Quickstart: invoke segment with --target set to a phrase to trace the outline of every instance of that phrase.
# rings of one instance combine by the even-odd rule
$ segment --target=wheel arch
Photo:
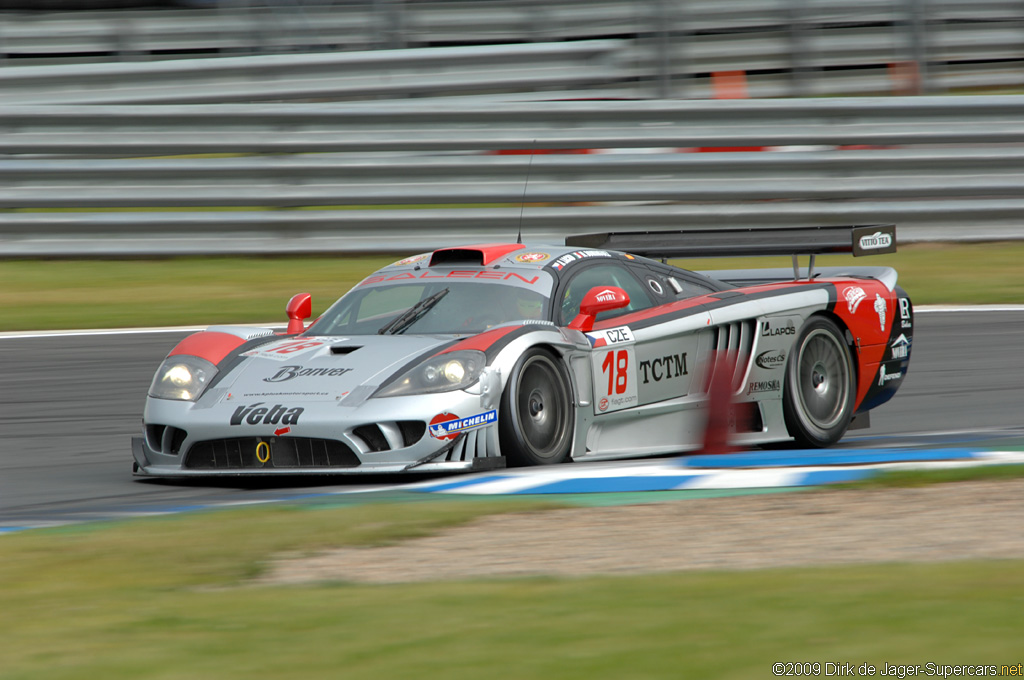
[[[562,343],[540,341],[524,344],[511,356],[507,371],[502,371],[501,382],[501,395],[499,401],[498,433],[499,445],[509,464],[517,466],[546,464],[550,462],[571,461],[576,449],[578,437],[579,413],[577,406],[578,394],[574,370],[565,356],[573,347]],[[528,358],[546,354],[544,361],[554,365],[553,369],[559,376],[554,382],[562,385],[565,392],[563,398],[550,401],[539,395],[546,394],[550,397],[554,392],[535,392],[540,398],[539,404],[561,403],[562,416],[556,416],[555,432],[562,432],[550,442],[562,441],[564,444],[548,448],[537,448],[537,443],[528,432],[532,429],[521,416],[523,403],[518,399],[520,385],[515,382],[526,368]],[[562,450],[564,452],[546,461],[543,451]],[[531,420],[549,409],[533,411],[531,406]]]
[[[506,388],[513,368],[523,354],[532,349],[540,349],[545,350],[554,355],[564,366],[570,377],[570,387],[575,404],[578,400],[579,395],[574,372],[567,357],[575,351],[581,350],[582,348],[565,339],[554,327],[541,327],[540,332],[524,334],[516,338],[503,347],[490,363],[490,366],[495,367],[500,371],[500,385],[502,392]]]
[[[828,319],[837,325],[842,332],[843,338],[851,354],[852,364],[854,374],[853,379],[855,390],[855,401],[854,410],[858,405],[856,397],[857,387],[859,383],[861,370],[860,363],[858,359],[858,351],[853,331],[843,317],[832,310],[819,310],[809,315],[804,322],[805,324],[817,317],[822,317]]]

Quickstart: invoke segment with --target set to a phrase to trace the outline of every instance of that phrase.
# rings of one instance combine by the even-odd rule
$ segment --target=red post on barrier
[[[708,398],[706,423],[701,453],[714,455],[730,453],[733,449],[728,445],[731,425],[735,418],[732,395],[732,380],[737,359],[733,352],[713,351],[709,359],[708,370],[710,374],[707,390]]]
[[[890,63],[888,69],[890,81],[891,94],[897,96],[922,95],[922,85],[919,66],[915,61],[901,61]]]
[[[711,83],[712,95],[714,99],[745,99],[748,97],[746,76],[745,71],[739,70],[734,71],[716,71],[711,74]]]

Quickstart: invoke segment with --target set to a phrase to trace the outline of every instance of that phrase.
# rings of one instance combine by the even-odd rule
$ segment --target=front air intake
[[[372,452],[379,452],[391,450],[395,448],[412,446],[422,438],[426,430],[426,423],[422,421],[398,421],[394,422],[365,424],[352,429],[352,434],[364,443],[367,449]],[[385,430],[390,433],[389,437]]]
[[[293,469],[350,468],[360,466],[360,461],[353,451],[343,443],[335,440],[294,437],[247,437],[241,438],[210,440],[196,443],[189,450],[183,464],[186,469],[221,470],[252,469]]]
[[[161,453],[172,455],[179,455],[181,447],[188,435],[186,431],[175,427],[149,423],[145,428],[146,438],[148,446],[154,451]]]

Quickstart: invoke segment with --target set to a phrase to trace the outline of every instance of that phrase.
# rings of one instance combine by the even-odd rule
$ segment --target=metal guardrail
[[[165,255],[184,253],[413,251],[438,246],[511,237],[521,228],[527,240],[559,242],[568,234],[606,230],[788,226],[896,222],[903,241],[1018,239],[1024,235],[1024,96],[866,99],[511,103],[501,106],[446,106],[437,102],[351,105],[291,105],[0,107],[0,256]],[[740,146],[767,149],[741,153],[687,153],[701,148]],[[538,153],[550,149],[615,152],[560,155]],[[798,145],[803,151],[771,151],[777,144]],[[493,150],[518,150],[521,155],[489,155]]]
[[[276,99],[341,99],[440,94],[535,92],[573,87],[592,96],[705,98],[716,92],[715,74],[744,71],[746,92],[752,97],[838,94],[943,92],[962,87],[1019,87],[1024,84],[1024,54],[1019,50],[1024,29],[1024,8],[1012,0],[860,0],[732,0],[728,3],[685,0],[551,0],[542,3],[535,0],[288,0],[230,0],[209,9],[46,14],[0,12],[0,63],[21,83],[4,94],[27,103],[238,101]],[[610,40],[618,44],[613,58],[586,64],[585,77],[547,74],[579,63],[552,52],[546,65],[507,69],[487,60],[488,49],[500,44],[534,45]],[[449,53],[449,69],[470,71],[476,89],[458,88],[450,73],[425,71],[411,78],[404,66],[384,58],[303,62],[298,52],[326,56],[375,50],[402,52],[407,49]],[[242,79],[227,83],[208,72],[220,60],[240,60],[232,67]],[[305,84],[300,63],[311,63],[316,74]],[[175,60],[197,62],[195,67],[164,65]],[[488,69],[494,72],[491,90],[483,89]],[[120,80],[140,84],[107,90]],[[53,86],[71,84],[66,93],[53,92]]]
[[[0,106],[0,154],[85,154],[96,156],[169,155],[212,153],[284,153],[452,151],[563,149],[833,145],[1007,144],[1024,141],[1024,96],[1007,96],[696,101],[564,101],[450,105],[436,100],[401,103],[294,105],[285,104],[186,106]]]
[[[0,69],[0,90],[5,104],[147,104],[162,103],[185,104],[293,100],[391,98],[494,93],[498,91],[547,88],[566,89],[610,85],[629,75],[613,63],[616,52],[623,50],[623,41],[596,40],[560,43],[350,52],[170,60],[148,63],[106,63],[69,66],[31,66]]]

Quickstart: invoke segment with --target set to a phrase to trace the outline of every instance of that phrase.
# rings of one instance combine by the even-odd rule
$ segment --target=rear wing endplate
[[[813,276],[814,256],[818,254],[837,253],[851,253],[856,256],[890,253],[896,252],[896,233],[894,224],[870,225],[694,230],[639,232],[609,232],[568,236],[565,241],[567,246],[595,249],[611,249],[662,260],[675,257],[715,257],[781,255],[792,255],[795,277],[799,278],[798,255],[810,255],[809,278]]]

